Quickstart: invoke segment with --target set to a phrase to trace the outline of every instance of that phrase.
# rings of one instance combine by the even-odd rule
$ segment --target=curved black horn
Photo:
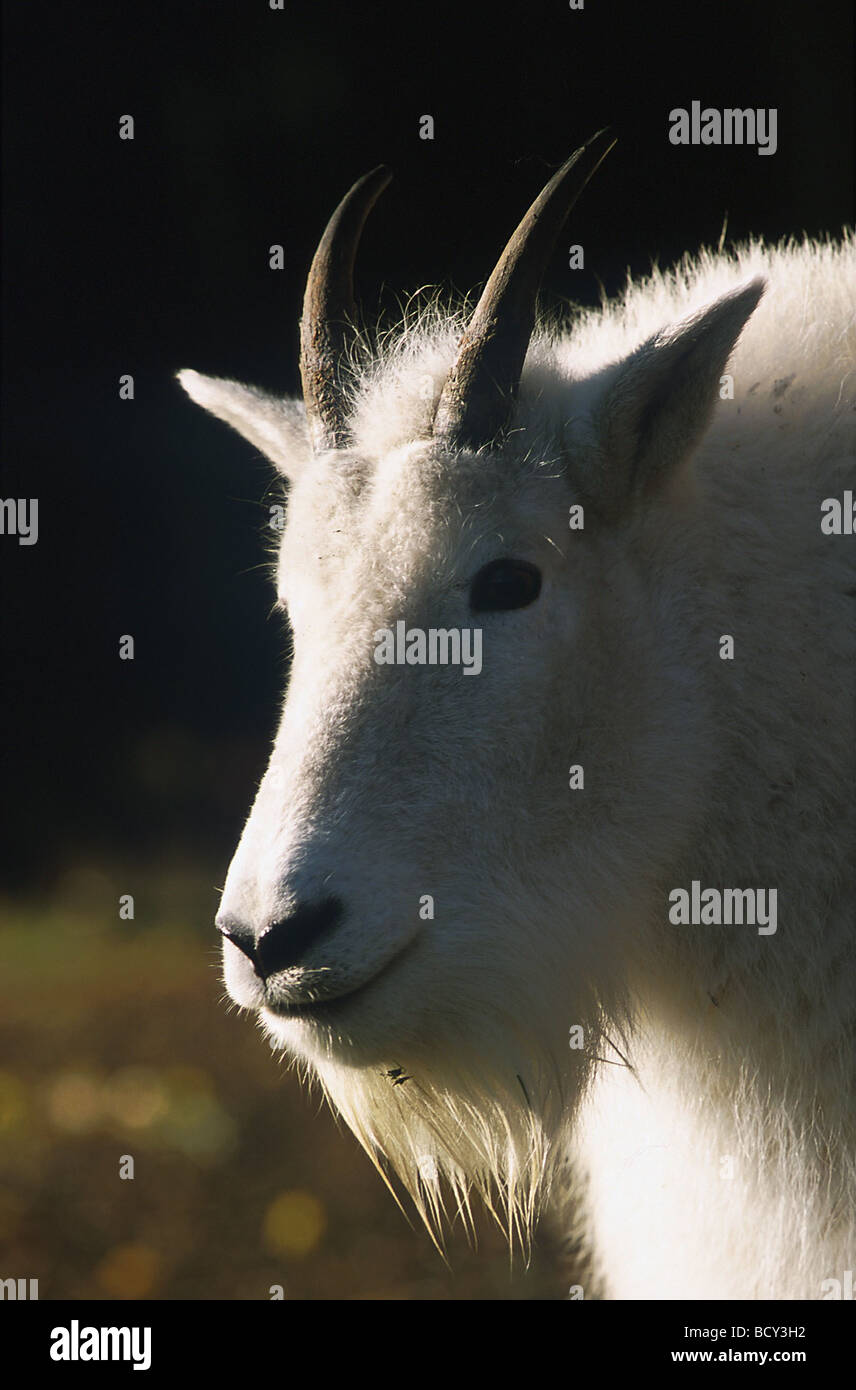
[[[338,367],[351,337],[350,323],[356,314],[353,293],[353,269],[356,250],[365,220],[375,201],[391,179],[392,173],[386,166],[380,165],[356,181],[331,216],[313,259],[306,285],[300,331],[300,368],[307,418],[314,451],[343,447],[348,441],[343,394]]]
[[[493,440],[506,422],[514,402],[535,320],[535,302],[546,265],[560,231],[580,193],[615,143],[611,141],[582,183],[572,189],[569,175],[581,156],[606,133],[603,129],[578,148],[547,184],[514,232],[488,281],[460,343],[456,357],[441,394],[434,420],[433,435],[450,448],[476,448]]]

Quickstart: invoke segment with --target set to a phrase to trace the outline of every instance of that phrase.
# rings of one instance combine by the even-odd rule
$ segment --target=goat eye
[[[535,566],[527,562],[513,559],[498,559],[484,566],[473,579],[470,591],[470,605],[473,611],[506,611],[528,606],[538,598],[541,587],[541,573]]]

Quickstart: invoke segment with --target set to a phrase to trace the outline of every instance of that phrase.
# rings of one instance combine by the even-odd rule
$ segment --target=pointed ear
[[[189,368],[177,372],[177,380],[191,398],[209,412],[230,425],[268,458],[285,477],[292,479],[312,456],[303,403],[294,400],[272,398],[261,391],[230,380],[204,376]]]
[[[605,514],[615,515],[630,501],[665,486],[703,437],[718,397],[720,378],[740,333],[767,287],[760,277],[649,339],[625,360],[607,369],[592,419],[596,447],[584,461],[583,474],[599,474],[579,480]]]

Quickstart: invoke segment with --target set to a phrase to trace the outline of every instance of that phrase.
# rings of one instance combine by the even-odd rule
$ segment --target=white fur
[[[566,1208],[591,1257],[587,1296],[821,1298],[823,1282],[856,1267],[854,896],[854,538],[820,534],[820,502],[853,487],[856,259],[852,237],[841,244],[748,245],[630,285],[620,300],[533,338],[512,431],[502,449],[452,457],[430,442],[431,417],[465,317],[428,308],[353,366],[352,449],[310,459],[302,408],[186,371],[188,393],[267,452],[291,481],[277,584],[294,633],[295,654],[280,733],[225,886],[224,908],[257,929],[332,891],[347,908],[334,940],[283,976],[281,1003],[366,989],[315,1020],[272,1011],[247,960],[225,942],[228,989],[320,1083],[374,1160],[395,1170],[429,1220],[464,1209],[474,1185],[524,1239],[544,1202]],[[485,667],[477,680],[449,668],[376,666],[373,633],[402,617],[412,626],[482,626]],[[675,927],[668,920],[668,893],[695,880],[706,886],[778,889],[778,931],[765,938],[749,926]],[[509,554],[542,568],[543,593],[530,608],[473,617],[468,583],[484,563]],[[758,307],[734,291],[760,274],[768,285]],[[748,317],[729,364],[735,399],[718,398],[724,361]],[[585,531],[568,530],[568,508],[585,503]],[[568,790],[569,765],[584,766],[585,790]],[[720,660],[721,635],[734,636],[735,660]],[[571,1026],[583,1025],[584,1050],[568,1047]],[[418,915],[424,894],[434,896],[434,921]]]

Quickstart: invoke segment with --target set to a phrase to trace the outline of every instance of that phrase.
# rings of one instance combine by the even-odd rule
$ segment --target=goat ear
[[[177,372],[177,379],[191,399],[215,416],[227,423],[265,455],[285,477],[292,479],[312,455],[304,407],[299,401],[274,398],[257,389],[230,380],[204,376],[189,368]]]
[[[721,375],[740,333],[766,290],[765,280],[758,278],[649,339],[626,359],[606,371],[593,418],[596,448],[590,460],[600,477],[585,479],[606,514],[615,514],[629,502],[665,486],[703,437],[717,400]]]

